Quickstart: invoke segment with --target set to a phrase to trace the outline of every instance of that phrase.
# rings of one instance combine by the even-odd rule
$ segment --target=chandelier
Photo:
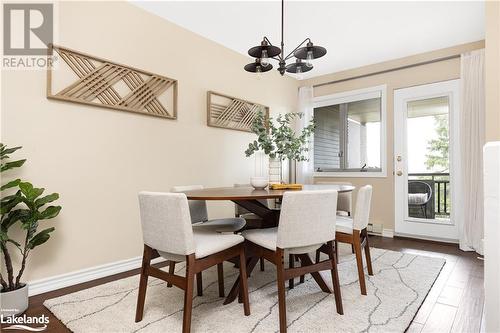
[[[251,48],[247,51],[250,56],[255,58],[255,62],[245,65],[244,68],[247,72],[260,73],[270,71],[273,67],[269,60],[272,59],[277,60],[279,65],[277,69],[282,76],[286,72],[299,74],[310,71],[313,67],[312,60],[324,56],[327,52],[324,47],[314,45],[308,37],[286,56],[284,54],[284,43],[283,39],[284,35],[284,0],[282,0],[281,7],[281,48],[273,45],[272,44],[267,37],[264,37],[260,45]],[[293,57],[296,58],[294,62],[287,65],[286,62]]]

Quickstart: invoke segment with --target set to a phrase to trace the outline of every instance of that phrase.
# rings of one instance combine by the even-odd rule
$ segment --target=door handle
[[[397,176],[402,176],[403,172],[402,174],[402,171],[397,171],[396,175],[397,173]]]

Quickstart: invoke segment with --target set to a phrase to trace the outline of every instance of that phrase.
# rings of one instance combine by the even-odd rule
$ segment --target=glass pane
[[[449,103],[448,96],[407,102],[407,138],[408,194],[409,216],[427,219],[449,219],[451,208],[449,162]]]
[[[347,150],[346,167],[350,169],[361,169],[380,168],[380,134],[381,112],[381,98],[374,98],[348,103],[346,104],[347,120]]]
[[[316,125],[316,129],[314,135],[314,169],[317,170],[339,169],[341,167],[339,154],[340,152],[340,118],[339,105],[334,105],[314,109],[314,117]]]

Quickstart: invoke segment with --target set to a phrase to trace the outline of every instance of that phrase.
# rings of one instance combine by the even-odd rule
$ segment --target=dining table
[[[188,191],[184,192],[189,200],[220,201],[231,201],[260,217],[262,219],[261,228],[272,228],[278,226],[279,220],[280,210],[269,206],[265,204],[265,200],[272,199],[281,200],[284,194],[288,191],[307,191],[330,190],[335,190],[341,193],[351,192],[356,188],[350,185],[326,184],[303,185],[301,189],[272,189],[268,188],[262,189],[255,189],[249,185],[248,187],[227,187],[207,188]],[[228,304],[234,301],[239,296],[240,284],[239,276],[234,283],[223,304]],[[250,276],[260,258],[253,255],[250,250],[246,252],[247,275]],[[330,293],[332,292],[330,288],[319,273],[312,273],[314,279],[323,291]],[[309,266],[312,262],[308,255],[300,256],[301,263]]]

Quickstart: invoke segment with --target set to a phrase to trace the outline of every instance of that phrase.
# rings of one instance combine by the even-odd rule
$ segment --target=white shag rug
[[[322,292],[311,276],[307,275],[305,284],[298,284],[286,293],[288,332],[404,332],[417,312],[445,263],[444,259],[371,248],[374,276],[368,276],[365,269],[368,296],[360,295],[355,258],[350,252],[350,247],[341,247],[339,269],[344,315],[337,314],[333,295]],[[165,282],[149,277],[143,321],[134,323],[139,276],[138,275],[45,301],[44,305],[73,332],[182,332],[183,291],[177,288],[167,288]],[[192,332],[279,332],[276,278],[275,266],[267,262],[265,272],[261,272],[257,266],[249,280],[251,316],[246,317],[243,313],[243,306],[236,301],[228,305],[222,305],[223,299],[218,297],[217,275],[215,266],[203,272],[204,295],[193,299]],[[224,263],[226,295],[239,272],[229,263]],[[321,272],[327,283],[331,285],[330,271]],[[184,264],[179,264],[176,269],[182,276]]]

